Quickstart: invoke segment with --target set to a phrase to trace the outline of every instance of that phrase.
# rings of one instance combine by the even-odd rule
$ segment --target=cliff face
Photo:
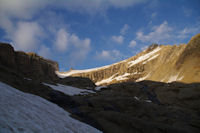
[[[152,45],[147,49],[139,54],[128,59],[114,64],[98,68],[89,69],[85,70],[73,70],[66,72],[60,73],[62,72],[57,72],[57,75],[61,77],[72,76],[77,77],[75,76],[87,77],[91,79],[98,85],[104,85],[113,83],[117,83],[127,81],[137,81],[148,80],[166,82],[179,81],[187,83],[200,82],[200,33],[199,35],[194,36],[188,44],[174,45]]]
[[[55,74],[55,70],[56,72],[58,70],[58,66],[57,62],[45,59],[39,56],[34,53],[27,53],[15,51],[11,45],[4,43],[0,43],[0,64],[2,67],[6,67],[11,69],[25,76],[25,77],[39,79],[54,79],[58,77]]]

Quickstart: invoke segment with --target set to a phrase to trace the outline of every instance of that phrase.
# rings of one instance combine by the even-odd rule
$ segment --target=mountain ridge
[[[178,81],[186,83],[200,82],[200,53],[197,51],[200,51],[200,34],[195,35],[187,44],[173,45],[159,45],[155,44],[151,45],[145,50],[138,54],[125,60],[109,65],[97,68],[88,69],[84,70],[73,70],[65,72],[56,72],[57,75],[62,78],[68,76],[77,77],[75,76],[83,77],[87,77],[89,78],[98,85],[105,85],[109,84],[122,82],[127,81],[136,81],[148,80],[164,82],[169,82]]]

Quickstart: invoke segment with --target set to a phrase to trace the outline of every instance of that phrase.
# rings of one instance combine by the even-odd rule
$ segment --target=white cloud
[[[52,56],[50,48],[45,46],[46,45],[42,45],[39,50],[38,53],[40,56],[50,59]]]
[[[142,31],[137,32],[136,35],[136,39],[137,39],[143,42],[156,43],[162,43],[160,42],[165,41],[171,37],[170,32],[173,30],[172,27],[168,26],[168,25],[167,21],[164,21],[163,23],[157,26],[152,27],[151,32],[145,35],[144,34]]]
[[[124,8],[132,6],[138,4],[146,2],[148,0],[124,0],[126,1],[118,0],[83,0],[70,0],[62,2],[61,2],[58,4],[57,5],[71,11],[79,12],[83,13],[84,12],[91,14],[97,13],[100,12],[105,12],[108,8],[112,7],[119,8]]]
[[[120,31],[120,32],[123,36],[129,28],[128,24],[125,24],[121,30]]]
[[[11,39],[12,39],[14,43],[14,47],[18,50],[29,51],[27,52],[33,51],[37,49],[37,44],[38,46],[40,36],[42,36],[42,30],[40,26],[35,22],[19,22],[16,29],[15,30],[14,34],[11,35]]]
[[[118,0],[73,0],[59,1],[59,2],[56,0],[24,0],[0,0],[0,12],[5,13],[7,14],[5,15],[11,16],[27,18],[31,17],[34,13],[40,11],[40,10],[45,8],[45,7],[49,6],[52,8],[61,8],[73,11],[79,12],[83,12],[92,13],[104,11],[108,9],[109,7],[122,8],[129,7],[138,4],[146,2],[148,0],[124,0],[126,1]]]
[[[69,44],[68,45],[69,37],[69,33],[65,31],[67,30],[61,28],[61,30],[60,28],[58,32],[57,33],[56,38],[55,45],[57,49],[57,50],[62,52],[66,51]]]
[[[36,13],[41,12],[42,9],[45,9],[46,6],[50,5],[50,2],[45,0],[44,1],[38,0],[0,0],[0,28],[1,26],[4,30],[5,28],[7,33],[8,31],[8,27],[9,27],[9,30],[13,25],[13,18],[16,19],[21,19],[20,22],[23,19],[24,22],[24,19],[29,20],[33,18]],[[8,26],[5,25],[5,21],[8,22],[9,22],[9,26]]]
[[[124,40],[123,36],[119,35],[121,36],[113,36],[112,35],[111,40],[119,44],[122,44]]]
[[[74,34],[70,36],[70,41],[73,45],[74,47],[72,51],[71,52],[70,57],[72,58],[72,62],[71,60],[72,64],[78,63],[76,62],[81,61],[85,60],[85,59],[90,51],[91,47],[91,40],[88,38],[86,38],[82,40],[77,36]]]
[[[115,50],[102,50],[101,52],[96,54],[96,58],[99,60],[107,60],[114,61],[122,58],[123,56],[124,55],[119,52],[121,51]]]
[[[133,40],[129,43],[129,47],[133,48],[134,47],[138,44],[137,43],[135,40]]]
[[[69,63],[73,65],[78,63],[76,62],[84,61],[84,60],[87,56],[90,51],[91,47],[91,40],[89,38],[81,39],[75,34],[72,34],[65,30],[65,29],[62,28],[57,31],[55,44],[56,48],[57,51],[62,52],[68,52],[69,58],[70,56]]]

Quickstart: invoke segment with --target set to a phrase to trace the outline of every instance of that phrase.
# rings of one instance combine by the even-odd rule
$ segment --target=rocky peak
[[[146,50],[148,52],[149,52],[158,47],[159,47],[159,45],[155,43],[151,44]]]

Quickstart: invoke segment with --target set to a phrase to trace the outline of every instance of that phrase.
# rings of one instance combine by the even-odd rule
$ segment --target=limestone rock
[[[88,77],[98,85],[105,85],[114,83],[118,83],[128,81],[136,81],[136,82],[144,80],[148,80],[164,82],[168,83],[169,82],[178,81],[186,83],[200,82],[200,33],[191,39],[188,44],[172,45],[163,45],[153,44],[148,48],[142,52],[128,59],[106,66],[84,70],[71,70],[67,72],[62,73],[58,73],[58,75],[62,75],[63,77],[67,76],[80,77]]]

